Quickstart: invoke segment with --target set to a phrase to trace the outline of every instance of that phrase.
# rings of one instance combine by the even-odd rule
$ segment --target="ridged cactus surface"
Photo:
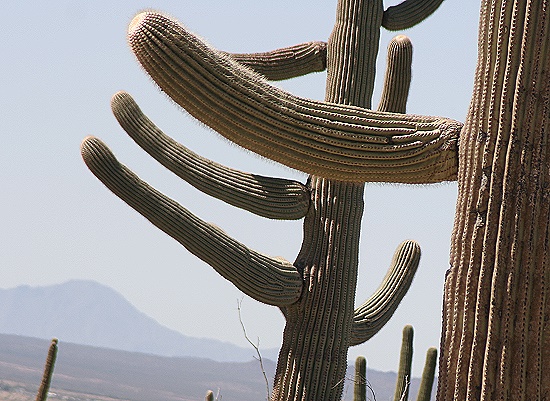
[[[456,179],[457,167],[457,142],[461,124],[448,118],[404,114],[411,77],[412,47],[409,39],[400,34],[390,44],[382,98],[377,111],[370,110],[380,32],[383,22],[405,20],[411,25],[428,17],[438,6],[431,0],[407,1],[393,11],[384,9],[382,0],[339,0],[334,29],[327,42],[310,42],[262,53],[232,54],[211,48],[177,21],[151,10],[135,16],[128,30],[128,41],[139,62],[157,85],[187,112],[233,142],[260,155],[310,174],[306,184],[237,171],[203,158],[167,136],[149,120],[129,94],[121,92],[114,95],[111,106],[118,122],[134,141],[164,166],[203,192],[258,215],[275,219],[304,219],[302,247],[294,263],[260,253],[231,238],[218,227],[201,220],[184,207],[152,187],[116,159],[106,144],[91,136],[82,142],[81,153],[90,170],[115,194],[248,295],[261,302],[279,307],[286,321],[271,397],[272,401],[340,400],[344,386],[348,348],[368,340],[390,319],[411,284],[420,259],[420,247],[413,241],[405,241],[399,246],[384,281],[372,297],[355,309],[360,232],[363,209],[364,182],[373,181],[425,184]],[[327,69],[326,101],[312,101],[286,92],[268,83],[272,81]]]
[[[438,396],[439,401],[473,400],[490,401],[494,400],[539,401],[550,399],[550,254],[548,250],[550,242],[550,149],[548,145],[550,126],[550,4],[543,0],[517,1],[482,1],[477,68],[473,95],[466,123],[460,138],[458,198],[451,248],[451,267],[446,278]]]

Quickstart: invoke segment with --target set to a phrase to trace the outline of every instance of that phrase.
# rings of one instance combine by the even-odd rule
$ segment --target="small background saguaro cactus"
[[[387,71],[379,111],[370,111],[380,28],[405,29],[427,18],[442,1],[408,0],[385,11],[381,0],[339,0],[337,8],[336,24],[327,44],[311,43],[259,54],[229,54],[211,48],[176,21],[157,12],[141,12],[130,24],[128,38],[137,59],[162,90],[192,115],[232,141],[260,155],[310,174],[306,184],[239,172],[200,157],[167,136],[148,119],[127,92],[114,95],[111,108],[122,127],[144,149],[173,172],[206,193],[261,216],[280,219],[304,219],[303,245],[294,263],[259,253],[234,240],[214,225],[203,222],[179,204],[151,187],[118,162],[109,149],[97,138],[86,138],[82,145],[82,155],[89,168],[109,189],[254,299],[280,308],[286,320],[271,400],[339,400],[344,386],[348,348],[368,340],[389,320],[411,283],[421,255],[418,244],[406,240],[397,250],[387,275],[374,295],[358,308],[354,307],[364,186],[366,181],[426,184],[456,179],[456,143],[461,124],[445,118],[404,114],[410,79],[412,51],[409,39],[398,35],[389,46]],[[318,102],[291,95],[269,84],[265,79],[291,78],[327,67],[326,102]]]
[[[36,397],[36,401],[43,401],[47,400],[50,387],[53,375],[56,360],[57,356],[58,346],[58,339],[54,338],[51,342],[48,352],[44,368],[42,380]]]
[[[411,378],[411,364],[413,356],[413,339],[414,331],[412,326],[408,325],[403,328],[402,342],[394,397],[394,401],[408,401]],[[417,401],[430,401],[435,378],[435,370],[437,362],[437,349],[431,346],[426,353],[426,358],[417,397]],[[366,363],[366,358],[362,356],[358,356],[355,362],[354,389],[354,401],[363,401],[367,400],[367,389],[371,390],[373,399],[376,399],[376,389],[371,387],[367,380]]]

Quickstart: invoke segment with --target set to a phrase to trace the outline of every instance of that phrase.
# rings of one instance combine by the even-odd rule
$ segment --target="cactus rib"
[[[261,216],[273,219],[301,219],[306,213],[309,206],[309,193],[306,187],[299,182],[283,179],[267,177],[241,172],[219,164],[198,155],[166,135],[147,118],[129,94],[120,91],[112,97],[111,106],[116,119],[132,139],[154,158],[178,176],[203,192],[234,206],[244,209]]]
[[[461,124],[444,118],[406,115],[376,112],[356,107],[303,99],[275,88],[240,64],[207,46],[175,21],[156,13],[146,12],[134,18],[129,30],[129,41],[140,63],[162,89],[177,103],[197,118],[230,140],[254,152],[302,171],[333,179],[353,182],[378,181],[425,183],[454,179],[456,175],[456,143]]]
[[[83,142],[81,146],[82,157],[93,174],[114,193],[159,228],[179,242],[192,253],[210,265],[221,275],[250,297],[269,305],[284,306],[292,304],[300,297],[302,286],[302,278],[293,265],[280,258],[272,258],[252,250],[241,244],[226,234],[216,226],[204,222],[177,203],[138,178],[133,172],[118,162],[110,150],[98,138],[88,137]]]
[[[404,241],[397,249],[395,253],[390,267],[384,279],[379,287],[371,297],[355,310],[354,315],[354,321],[352,329],[351,345],[358,345],[366,341],[376,334],[388,321],[395,311],[408,290],[416,272],[421,254],[419,245],[413,241]]]
[[[305,75],[314,72],[324,71],[326,67],[327,46],[326,42],[316,41],[299,44],[284,48],[262,53],[227,53],[230,57],[265,77],[266,79],[275,81],[284,80]]]
[[[408,29],[430,16],[441,4],[444,0],[406,0],[397,5],[389,7],[384,12],[382,23],[382,26],[388,30],[393,31]]]

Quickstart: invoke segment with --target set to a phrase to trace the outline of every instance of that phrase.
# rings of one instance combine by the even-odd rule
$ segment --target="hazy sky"
[[[128,91],[152,120],[166,132],[196,152],[231,167],[260,174],[305,180],[305,175],[247,153],[199,124],[165,97],[140,68],[125,41],[126,26],[137,11],[152,7],[172,15],[213,45],[224,50],[236,52],[264,51],[312,40],[326,40],[333,28],[336,0],[314,2],[302,0],[256,1],[248,0],[158,0],[112,1],[54,0],[46,2],[3,0],[0,34],[0,134],[3,142],[0,148],[0,247],[1,287],[10,288],[24,284],[47,285],[74,279],[92,279],[114,288],[145,313],[166,326],[192,336],[217,338],[247,347],[238,319],[237,302],[243,295],[212,270],[110,193],[87,169],[79,156],[79,144],[86,135],[98,136],[108,144],[120,160],[155,187],[168,194],[204,220],[215,223],[238,240],[259,251],[293,261],[301,245],[302,222],[269,221],[206,196],[175,177],[142,151],[120,128],[109,110],[110,97],[119,90]],[[413,323],[415,331],[414,375],[420,375],[426,349],[439,343],[443,278],[448,265],[450,236],[455,206],[456,183],[425,186],[366,184],[357,304],[368,298],[383,278],[396,246],[404,239],[416,239],[424,252],[416,279],[393,319],[369,343],[350,349],[350,360],[363,353],[373,369],[397,370],[402,326]],[[469,104],[476,58],[478,1],[446,0],[435,14],[419,26],[405,32],[414,44],[413,80],[407,109],[411,113],[447,116],[463,121]],[[278,309],[263,305],[245,296],[241,311],[250,337],[260,339],[260,347],[279,347],[284,321]],[[326,74],[322,73],[276,84],[297,95],[323,100]],[[382,32],[379,77],[383,76],[386,46],[393,33]]]

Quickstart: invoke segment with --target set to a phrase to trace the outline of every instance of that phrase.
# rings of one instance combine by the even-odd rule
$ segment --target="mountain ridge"
[[[75,344],[59,341],[59,348],[50,391],[57,394],[58,398],[79,401],[113,400],[124,401],[202,401],[207,390],[219,391],[224,400],[258,401],[266,398],[266,384],[258,361],[240,362],[219,362],[208,359],[187,357],[168,357]],[[32,401],[40,382],[49,344],[48,340],[5,334],[0,334],[0,399],[11,399],[1,393],[6,389],[26,393],[25,401]],[[380,372],[369,369],[367,375],[370,389],[376,393],[368,398],[381,401],[392,399],[397,375],[395,372]],[[342,401],[351,401],[353,397],[353,367],[349,366]],[[264,368],[271,386],[276,364],[270,360],[264,360]],[[413,378],[411,382],[411,394],[417,394],[420,379]]]
[[[8,289],[0,289],[0,333],[11,334],[46,339],[57,337],[71,343],[172,357],[201,357],[219,361],[244,362],[254,359],[254,350],[242,347],[215,339],[190,337],[162,325],[136,308],[119,293],[107,286],[90,280],[73,280],[58,284],[36,287],[24,285]],[[261,352],[267,358],[276,359],[278,349],[266,349]]]

